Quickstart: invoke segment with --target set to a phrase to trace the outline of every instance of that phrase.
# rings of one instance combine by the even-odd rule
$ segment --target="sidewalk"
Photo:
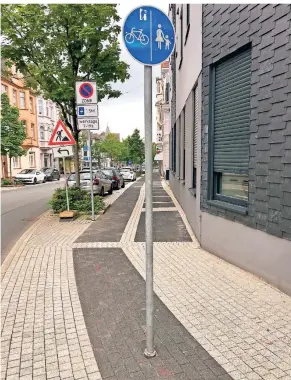
[[[142,355],[145,346],[144,189],[143,178],[108,200],[113,206],[94,223],[80,219],[69,224],[61,223],[47,213],[26,233],[15,248],[10,264],[4,263],[2,289],[2,379],[49,379],[195,379],[213,380],[242,379],[291,380],[291,298],[257,278],[223,261],[200,248],[180,207],[166,184],[154,174],[154,229],[155,341],[158,357],[148,360]]]

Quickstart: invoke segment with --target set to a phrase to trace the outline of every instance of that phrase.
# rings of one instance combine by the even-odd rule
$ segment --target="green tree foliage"
[[[145,148],[144,143],[140,136],[140,131],[137,129],[135,129],[132,135],[128,137],[128,154],[129,158],[133,163],[134,164],[140,164],[144,161],[145,153]]]
[[[157,145],[154,141],[152,144],[152,158],[154,163],[154,159],[156,155],[156,145]]]
[[[1,96],[1,156],[9,156],[10,162],[10,177],[12,177],[11,161],[12,157],[22,156],[27,153],[21,146],[26,137],[26,132],[25,127],[23,122],[19,120],[19,112],[18,108],[14,107],[9,104],[9,98],[4,92]]]
[[[106,153],[108,157],[111,161],[111,165],[112,165],[112,161],[116,161],[115,162],[119,161],[122,155],[122,144],[114,133],[109,133],[106,137],[106,138],[100,145],[101,153]]]
[[[121,30],[119,23],[120,19],[115,4],[29,4],[25,5],[7,4],[2,6],[2,57],[16,64],[17,68],[26,76],[29,85],[41,91],[45,97],[57,103],[62,111],[64,121],[71,130],[78,143],[78,137],[75,96],[75,80],[96,80],[98,88],[98,97],[99,101],[106,96],[113,97],[119,97],[122,92],[112,89],[110,83],[118,81],[124,82],[129,76],[128,71],[128,65],[120,60],[120,46],[117,38]],[[79,171],[78,144],[75,144],[75,164],[77,184],[79,183]]]

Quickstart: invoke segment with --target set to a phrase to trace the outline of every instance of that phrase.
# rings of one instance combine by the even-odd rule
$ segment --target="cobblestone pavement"
[[[291,298],[258,278],[208,253],[200,248],[179,204],[166,184],[155,179],[154,202],[172,202],[171,207],[155,208],[155,214],[168,214],[170,219],[175,215],[183,221],[188,241],[166,241],[167,225],[161,227],[159,240],[154,243],[154,286],[157,297],[155,301],[156,309],[155,319],[157,328],[156,345],[160,359],[154,368],[153,362],[142,359],[138,365],[121,351],[125,367],[116,373],[116,366],[120,358],[110,354],[110,337],[104,336],[117,330],[107,330],[103,323],[114,325],[112,318],[95,325],[87,318],[96,316],[98,311],[109,309],[109,300],[115,298],[111,311],[123,300],[115,285],[126,288],[136,301],[137,307],[142,308],[142,287],[140,274],[144,279],[144,242],[135,240],[143,226],[139,225],[144,203],[144,187],[141,180],[132,185],[140,192],[119,241],[100,241],[91,237],[90,243],[79,239],[92,223],[84,218],[70,223],[60,223],[47,213],[27,231],[16,245],[2,267],[2,355],[1,378],[9,380],[80,379],[128,379],[164,378],[173,379],[228,379],[227,373],[235,380],[261,379],[266,380],[291,380]],[[105,282],[100,283],[100,289],[91,287],[100,293],[101,304],[95,299],[91,305],[89,294],[81,290],[81,283],[84,279],[77,270],[78,290],[76,286],[72,249],[77,249],[74,255],[76,268],[81,264],[88,281],[96,275],[96,284],[99,275],[103,276],[100,259],[111,274],[106,280],[111,292],[107,301]],[[144,346],[144,336],[140,329],[144,311],[140,309],[137,332],[127,337],[129,347],[139,350],[139,355]],[[102,347],[106,346],[105,357],[98,356],[98,337],[103,328],[104,333]],[[117,266],[118,262],[134,278],[135,290]],[[106,201],[111,202],[123,195],[121,190]],[[92,266],[82,260],[85,256],[90,257]],[[166,342],[171,351],[167,357],[168,349],[163,351]],[[125,322],[134,323],[129,314]],[[114,209],[114,204],[103,217]],[[113,377],[107,371],[113,368]],[[79,299],[78,289],[81,297],[82,309]],[[127,312],[123,307],[120,315]],[[166,326],[160,323],[165,318]],[[139,303],[135,297],[140,294]]]
[[[2,266],[1,339],[1,379],[13,380],[74,379],[84,379],[97,380],[101,378],[94,356],[88,336],[76,286],[73,264],[72,249],[72,242],[87,229],[91,221],[81,218],[69,223],[61,223],[50,212],[46,212],[20,239],[10,253]],[[105,198],[105,203],[111,204],[132,185],[128,184],[126,188],[116,192]]]
[[[214,256],[200,248],[180,206],[165,182],[154,181],[154,201],[158,201],[158,197],[170,197],[175,208],[155,208],[155,213],[166,211],[170,214],[179,213],[191,238],[191,242],[179,241],[168,242],[167,233],[170,224],[165,223],[165,228],[160,237],[154,244],[154,289],[159,298],[195,339],[224,369],[235,380],[261,379],[268,380],[291,380],[291,298],[256,277]],[[144,187],[142,187],[139,198],[125,229],[120,242],[102,242],[94,241],[89,244],[84,243],[74,244],[74,248],[98,248],[94,251],[87,250],[91,260],[98,259],[104,248],[121,248],[138,272],[145,278],[144,242],[135,242],[139,227],[140,219],[144,203]]]

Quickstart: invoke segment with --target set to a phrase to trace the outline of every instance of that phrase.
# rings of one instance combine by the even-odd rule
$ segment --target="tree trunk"
[[[12,156],[9,156],[9,171],[10,181],[12,181]]]

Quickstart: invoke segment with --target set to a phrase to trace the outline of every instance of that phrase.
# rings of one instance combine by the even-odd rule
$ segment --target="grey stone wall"
[[[204,4],[203,9],[203,57],[202,80],[202,161],[201,208],[205,211],[267,232],[271,234],[291,240],[291,8],[289,4],[268,5],[264,4],[254,5],[241,4],[209,5]],[[252,46],[251,108],[250,123],[249,197],[248,215],[244,216],[231,211],[216,207],[207,203],[208,169],[208,139],[209,65],[250,42]]]

